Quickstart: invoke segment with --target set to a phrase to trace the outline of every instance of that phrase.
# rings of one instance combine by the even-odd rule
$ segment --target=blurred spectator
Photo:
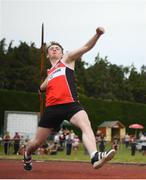
[[[144,136],[141,130],[138,135],[138,139],[141,139],[142,136]]]
[[[56,133],[54,136],[54,143],[55,143],[59,144],[59,140],[60,142],[59,137],[59,133]]]
[[[73,142],[72,141],[72,146],[74,151],[77,151],[79,147],[80,141],[79,137],[76,135],[74,135]]]
[[[127,133],[125,136],[125,141],[124,139],[125,143],[125,147],[128,148],[129,146],[130,141],[130,137]]]
[[[141,142],[142,141],[146,141],[146,136],[144,136],[143,133],[140,137]]]
[[[49,152],[50,150],[50,155],[56,155],[58,151],[58,144],[55,142],[54,142],[50,145]]]
[[[98,139],[99,146],[99,150],[100,152],[104,152],[105,150],[104,138],[103,134],[101,134]]]
[[[134,156],[136,151],[136,137],[133,135],[130,140],[131,148],[131,155]]]
[[[100,130],[97,130],[95,138],[96,138],[97,145],[99,143],[101,138],[101,134],[102,134]]]
[[[116,137],[113,139],[112,148],[116,150],[114,151],[118,151],[119,147],[119,141],[117,137]]]
[[[65,142],[65,134],[62,128],[59,132],[60,135],[59,135],[60,149],[61,150],[65,149],[64,148]]]
[[[4,151],[4,152],[6,155],[9,154],[10,146],[10,137],[9,132],[6,132],[4,135],[3,139]]]
[[[75,135],[76,136],[73,130],[70,130],[71,138],[72,139],[74,139]]]
[[[71,137],[70,131],[66,136],[66,155],[71,155],[72,146],[73,140]]]
[[[13,138],[14,142],[14,154],[17,154],[19,150],[20,146],[20,134],[19,136],[18,132],[16,132]]]

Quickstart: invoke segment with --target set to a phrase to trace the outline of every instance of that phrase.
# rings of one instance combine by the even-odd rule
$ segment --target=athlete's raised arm
[[[68,53],[66,53],[68,54],[64,56],[64,61],[69,64],[73,61],[77,60],[78,59],[84,54],[94,47],[94,46],[101,35],[104,34],[104,29],[102,27],[98,27],[96,30],[96,34],[83,46],[80,48],[75,50]]]

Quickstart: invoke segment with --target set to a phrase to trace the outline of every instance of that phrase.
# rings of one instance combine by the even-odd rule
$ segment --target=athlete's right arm
[[[99,26],[96,30],[96,34],[94,34],[90,40],[83,46],[82,47],[72,51],[68,53],[68,56],[65,60],[65,62],[70,64],[70,62],[74,61],[81,58],[81,56],[87,52],[94,47],[97,41],[100,37],[103,33],[104,35],[105,30],[104,32],[104,28],[100,27]]]
[[[42,92],[45,91],[48,83],[48,77],[46,77],[46,78],[42,84],[40,85],[40,89]]]

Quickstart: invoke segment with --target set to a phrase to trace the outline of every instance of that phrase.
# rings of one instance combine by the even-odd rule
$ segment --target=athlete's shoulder
[[[75,70],[74,69],[75,65],[75,61],[72,61],[69,56],[69,52],[68,52],[64,54],[61,60],[62,62],[62,64],[63,62],[65,66],[70,68],[71,69]]]

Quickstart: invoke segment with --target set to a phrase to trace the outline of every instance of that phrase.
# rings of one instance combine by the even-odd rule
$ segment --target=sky
[[[94,48],[85,54],[82,59],[90,65],[94,64],[94,60],[98,52],[103,59],[106,55],[110,63],[118,65],[129,66],[134,65],[138,70],[142,65],[146,64],[146,14],[145,16],[146,8],[146,0],[0,0],[0,39],[5,38],[8,45],[12,39],[13,41],[13,46],[18,46],[22,40],[29,44],[33,41],[38,49],[41,44],[41,24],[44,23],[44,40],[47,44],[51,41],[57,41],[63,45],[65,51],[70,51],[81,47],[95,34],[96,28],[100,26],[105,29],[105,34],[101,36]]]

